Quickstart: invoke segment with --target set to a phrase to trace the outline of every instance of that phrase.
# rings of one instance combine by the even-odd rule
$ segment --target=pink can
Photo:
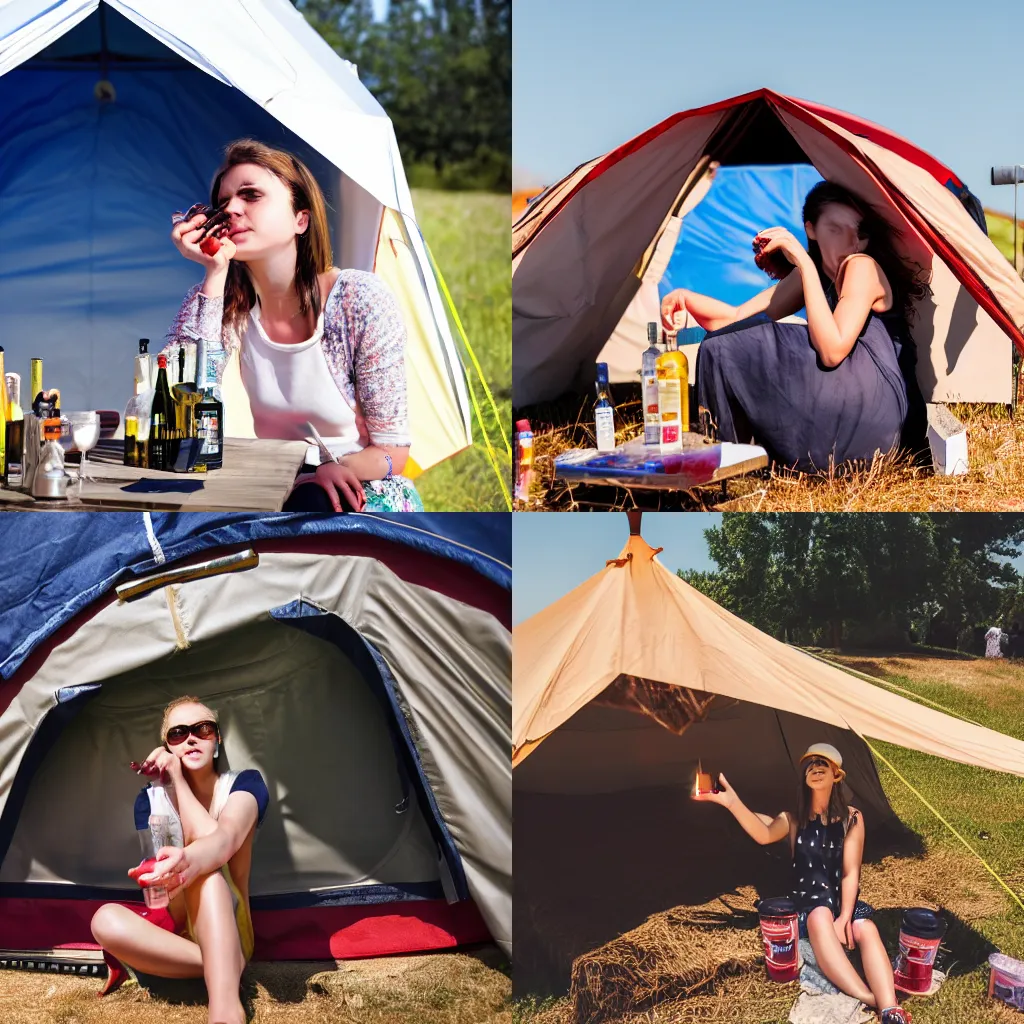
[[[780,897],[761,900],[758,907],[767,974],[771,980],[784,983],[796,980],[800,972],[798,916],[795,904],[791,899]]]

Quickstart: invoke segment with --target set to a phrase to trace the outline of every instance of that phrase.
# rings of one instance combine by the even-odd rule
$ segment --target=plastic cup
[[[1002,1001],[1015,1009],[1024,1011],[1024,962],[999,953],[989,955],[990,975],[989,996]]]
[[[929,992],[932,982],[932,974],[939,945],[946,929],[946,922],[934,912],[926,908],[911,908],[904,913],[899,934],[899,949],[894,968],[894,983],[896,988],[907,993],[921,994]]]
[[[758,906],[766,969],[769,979],[781,983],[793,981],[798,978],[800,969],[798,939],[798,917],[795,904],[791,899],[781,897],[762,900]]]

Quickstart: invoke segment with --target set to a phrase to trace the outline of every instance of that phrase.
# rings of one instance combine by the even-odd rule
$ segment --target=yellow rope
[[[871,676],[854,669],[805,650],[804,652],[816,659],[862,679],[872,684],[880,684],[891,688],[915,701],[927,704],[951,716],[973,725],[977,725],[983,728],[988,728],[983,725],[912,691],[882,678]]]
[[[469,355],[485,393],[511,464],[512,450],[509,439],[504,430],[496,404],[479,362],[469,341],[454,303],[440,269],[424,236],[420,231],[420,236],[425,247],[440,288],[455,322],[459,335]],[[497,455],[488,433],[472,384],[471,379],[467,373],[467,382],[471,401],[483,434],[489,461],[497,476],[507,508],[512,511],[511,496],[504,476],[498,463]]]
[[[879,752],[865,737],[861,737],[873,754],[877,758],[891,770],[894,774],[936,817],[967,849],[972,855],[978,859],[985,868],[1023,911],[1024,905],[1019,895],[1008,886],[988,863],[966,840],[910,782],[896,769],[894,765]]]

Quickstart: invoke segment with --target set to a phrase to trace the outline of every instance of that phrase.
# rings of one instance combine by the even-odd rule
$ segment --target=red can
[[[946,922],[931,910],[924,908],[911,908],[904,913],[899,934],[899,951],[894,968],[894,983],[896,988],[905,992],[917,994],[927,993],[931,987],[933,970],[939,945],[946,929]]]
[[[798,979],[800,969],[798,939],[798,916],[795,903],[791,899],[781,897],[761,900],[758,907],[767,974],[770,979],[777,982],[789,982]]]

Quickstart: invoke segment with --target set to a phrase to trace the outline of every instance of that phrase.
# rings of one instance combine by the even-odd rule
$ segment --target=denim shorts
[[[852,921],[868,919],[874,914],[874,909],[870,904],[858,899],[855,905]],[[798,918],[799,937],[802,939],[808,939],[807,926],[807,921],[808,911],[799,913]]]

